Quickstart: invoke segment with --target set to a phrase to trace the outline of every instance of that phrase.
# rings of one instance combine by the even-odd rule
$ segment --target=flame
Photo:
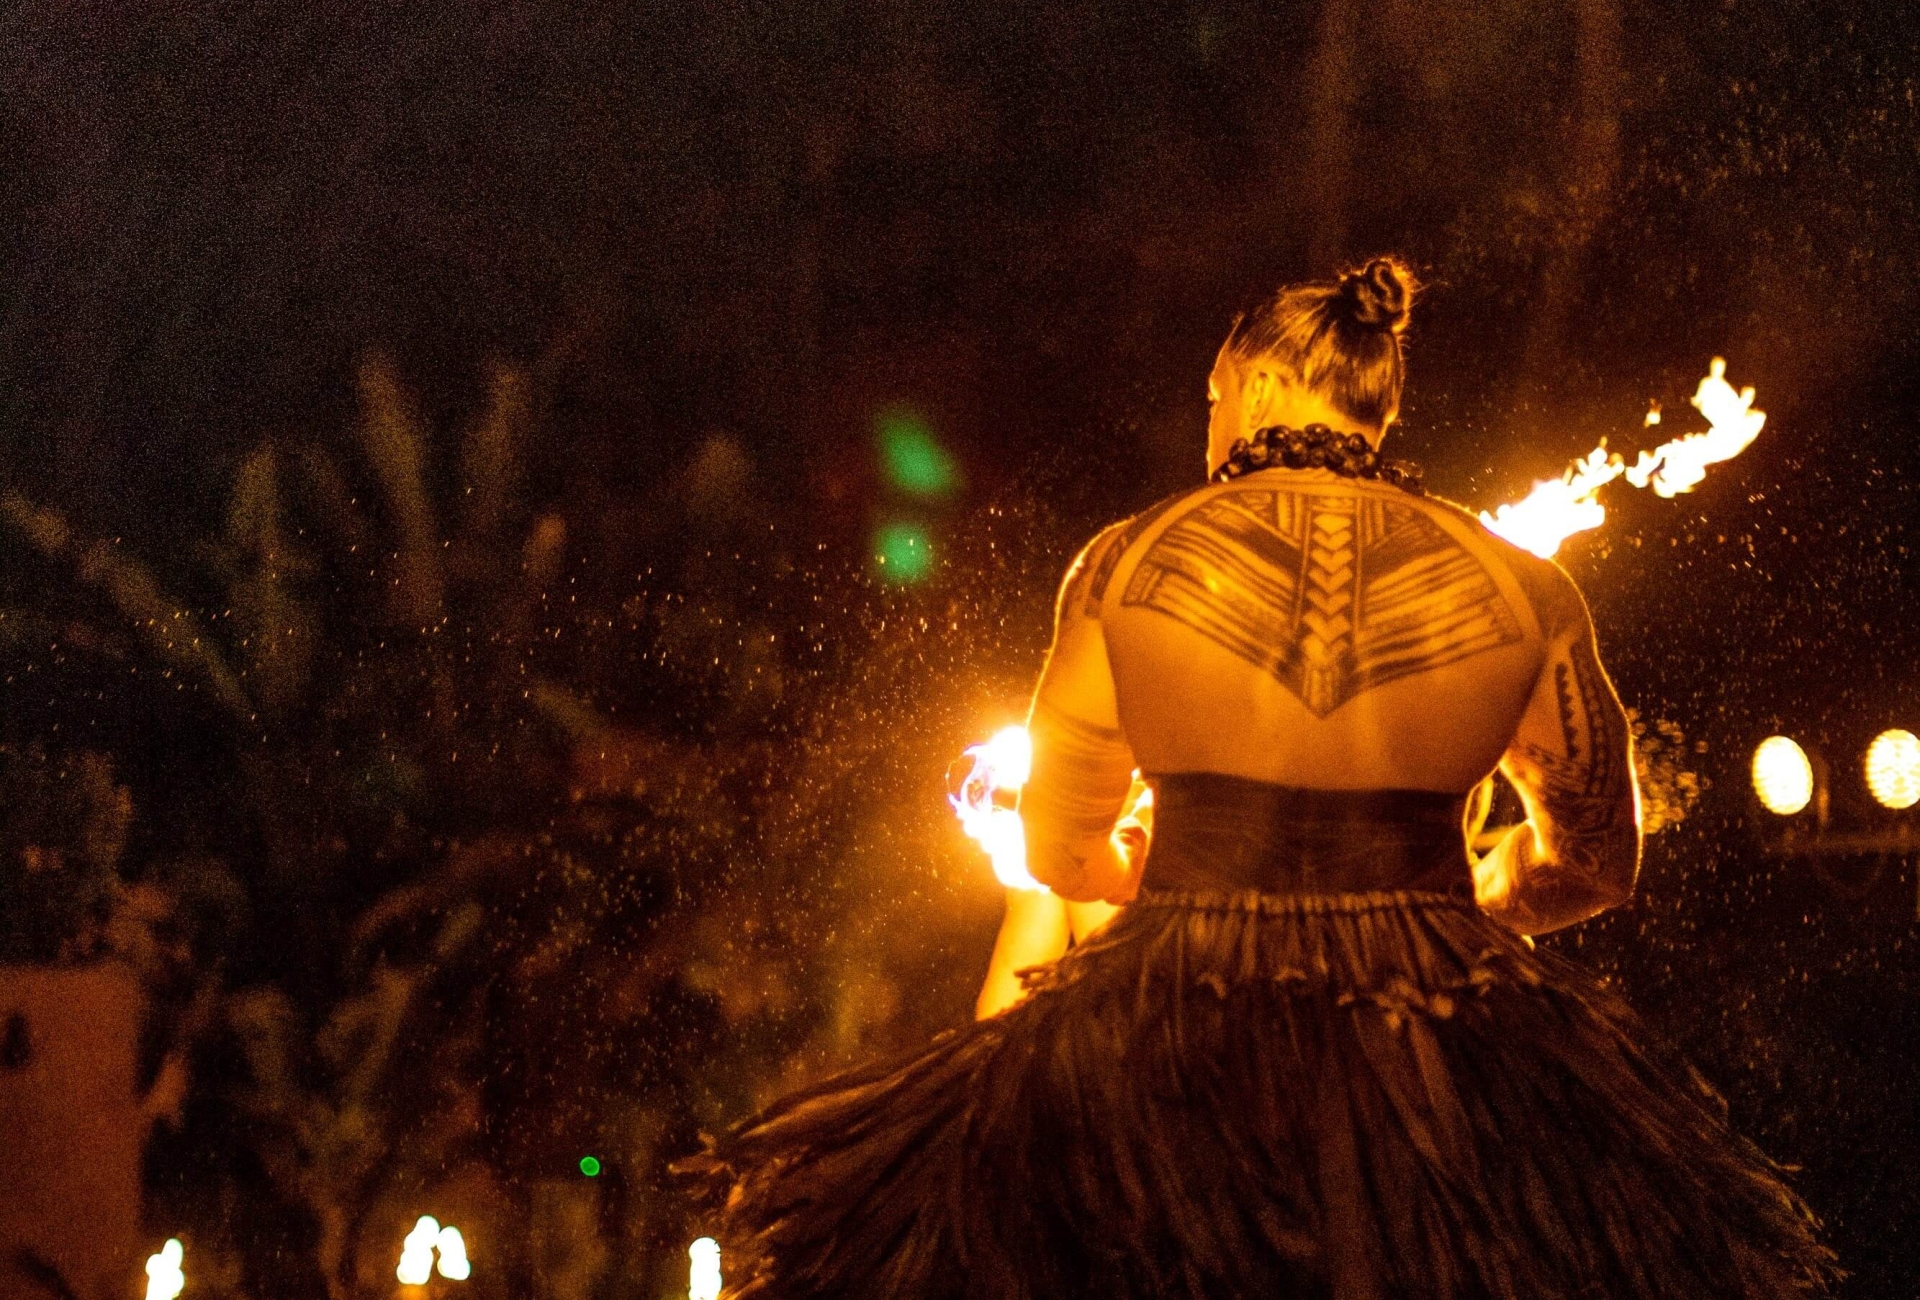
[[[1017,725],[1004,728],[984,743],[967,749],[961,762],[967,765],[965,773],[955,773],[949,800],[966,833],[988,852],[997,880],[1011,888],[1040,892],[1048,889],[1027,871],[1024,828],[1015,803],[1031,772],[1032,742],[1027,728]],[[1139,867],[1151,836],[1153,793],[1136,769],[1124,810],[1111,833],[1115,849],[1130,870]]]
[[[182,1265],[184,1252],[182,1242],[177,1238],[170,1238],[165,1243],[161,1251],[149,1257],[144,1267],[148,1280],[144,1300],[173,1300],[181,1294],[185,1281]]]
[[[718,1243],[712,1237],[702,1237],[691,1244],[687,1250],[691,1260],[688,1290],[689,1300],[718,1300],[723,1284],[720,1265],[721,1253]]]
[[[1765,412],[1751,410],[1756,391],[1750,386],[1736,392],[1725,379],[1726,360],[1715,357],[1690,402],[1708,421],[1711,428],[1670,441],[1651,452],[1642,452],[1636,464],[1625,471],[1628,482],[1641,489],[1650,486],[1658,496],[1669,499],[1679,493],[1689,491],[1704,479],[1707,466],[1736,457],[1752,443],[1765,424]]]
[[[1544,558],[1551,558],[1568,536],[1600,526],[1607,516],[1597,497],[1600,490],[1618,477],[1667,499],[1690,490],[1704,479],[1707,466],[1736,457],[1754,441],[1765,422],[1765,413],[1750,409],[1756,393],[1751,386],[1736,392],[1725,379],[1726,361],[1716,356],[1690,403],[1709,421],[1709,429],[1676,438],[1651,451],[1642,451],[1632,467],[1606,449],[1604,440],[1586,456],[1573,462],[1559,479],[1539,481],[1526,498],[1480,514],[1480,520],[1490,531]],[[1657,403],[1647,412],[1647,428],[1660,423]]]
[[[1489,530],[1543,558],[1551,558],[1568,535],[1601,526],[1607,513],[1596,497],[1600,489],[1627,470],[1619,455],[1607,453],[1604,441],[1584,457],[1572,463],[1560,479],[1538,481],[1528,496],[1517,503],[1501,504],[1493,513],[1481,512],[1480,520]]]
[[[1033,891],[1045,889],[1027,870],[1024,829],[1014,804],[1031,771],[1032,743],[1026,727],[1016,725],[1003,728],[987,741],[965,750],[965,757],[972,764],[948,798],[965,832],[989,854],[996,877],[1008,887]]]

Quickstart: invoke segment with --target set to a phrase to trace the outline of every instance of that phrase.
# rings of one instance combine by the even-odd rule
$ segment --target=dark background
[[[1780,729],[1829,754],[1837,821],[1870,825],[1857,756],[1878,729],[1920,724],[1914,640],[1917,36],[1898,6],[1749,3],[1049,3],[271,5],[169,4],[13,4],[0,21],[0,486],[134,564],[166,598],[145,609],[82,551],[0,534],[7,743],[110,754],[138,812],[120,876],[167,896],[180,927],[163,1038],[195,1056],[194,1100],[149,1164],[153,1229],[197,1231],[239,1294],[321,1294],[327,1204],[371,1235],[450,1178],[502,1225],[539,1219],[588,1145],[633,1153],[593,1189],[603,1294],[664,1294],[690,1226],[657,1169],[707,1128],[828,1063],[919,1038],[965,1015],[995,924],[995,895],[939,803],[945,759],[1018,710],[1044,644],[1051,583],[1092,530],[1199,476],[1207,367],[1236,307],[1272,285],[1394,250],[1429,281],[1411,335],[1413,379],[1393,449],[1424,464],[1436,492],[1479,507],[1514,498],[1604,436],[1631,453],[1650,399],[1668,411],[1658,437],[1698,426],[1684,400],[1716,354],[1770,415],[1758,444],[1674,502],[1615,487],[1607,526],[1564,547],[1627,703],[1683,728],[1710,788],[1691,818],[1653,840],[1635,904],[1554,941],[1599,965],[1727,1091],[1738,1124],[1801,1174],[1862,1297],[1910,1297],[1920,1269],[1913,862],[1773,858],[1745,785],[1750,746]],[[458,1062],[466,1126],[411,1164],[392,1154],[447,1098],[374,1088],[382,1132],[333,1191],[296,1190],[261,1147],[260,1060],[243,1049],[246,996],[272,991],[311,1062],[296,1087],[341,1105],[340,1011],[398,968],[418,973],[406,1034],[473,1042]],[[296,592],[308,667],[274,708],[222,709],[211,678],[155,629],[181,611],[241,661],[266,573]],[[917,495],[888,480],[877,438],[903,420],[927,430],[956,466],[956,487]],[[473,440],[514,391],[518,473],[492,513],[473,522]],[[378,449],[382,410],[412,430],[428,512],[410,514]],[[936,559],[915,583],[871,562],[887,525],[910,526]],[[279,468],[275,546],[240,486],[265,450]],[[432,622],[402,608],[437,541],[449,558]],[[444,939],[460,898],[479,899],[497,943]],[[514,1000],[551,970],[568,1011]],[[336,466],[334,496],[297,474],[317,455]],[[472,866],[476,842],[533,867]],[[461,760],[445,719],[487,739]]]

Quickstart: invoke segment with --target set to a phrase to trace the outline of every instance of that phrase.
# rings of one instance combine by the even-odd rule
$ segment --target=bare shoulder
[[[1071,601],[1076,601],[1087,617],[1098,618],[1115,574],[1127,552],[1157,523],[1173,513],[1182,504],[1196,501],[1209,491],[1209,485],[1201,485],[1166,497],[1138,513],[1108,526],[1083,548],[1071,569],[1062,590],[1062,610]]]
[[[1442,498],[1429,497],[1425,500],[1438,516],[1466,531],[1482,554],[1500,563],[1511,575],[1526,596],[1544,635],[1550,639],[1588,626],[1589,618],[1586,604],[1571,576],[1555,561],[1537,555],[1489,531],[1468,508]]]
[[[1521,548],[1509,545],[1513,573],[1526,593],[1544,633],[1550,640],[1570,634],[1577,635],[1590,629],[1590,617],[1583,597],[1571,577],[1553,560],[1539,557]]]

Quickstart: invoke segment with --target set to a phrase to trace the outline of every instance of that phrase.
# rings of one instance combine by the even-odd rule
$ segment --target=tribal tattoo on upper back
[[[1101,535],[1089,550],[1088,563],[1089,580],[1086,587],[1085,614],[1089,617],[1098,617],[1116,569],[1124,555],[1139,538],[1164,514],[1174,506],[1191,497],[1192,491],[1188,490],[1168,496],[1147,509],[1111,528]]]
[[[1270,675],[1320,718],[1371,688],[1523,640],[1522,626],[1485,565],[1460,542],[1414,506],[1368,495],[1323,494],[1281,487],[1250,487],[1217,494],[1173,523],[1146,549],[1125,589],[1121,604],[1163,613]]]

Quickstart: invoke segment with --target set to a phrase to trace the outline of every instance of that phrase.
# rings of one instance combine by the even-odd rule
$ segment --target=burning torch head
[[[1033,747],[1026,727],[1012,726],[1004,728],[983,744],[972,746],[948,770],[949,801],[966,834],[989,853],[997,879],[1009,887],[1032,890],[1045,888],[1027,871],[1024,830],[1017,808],[1019,792],[1029,778]]]

